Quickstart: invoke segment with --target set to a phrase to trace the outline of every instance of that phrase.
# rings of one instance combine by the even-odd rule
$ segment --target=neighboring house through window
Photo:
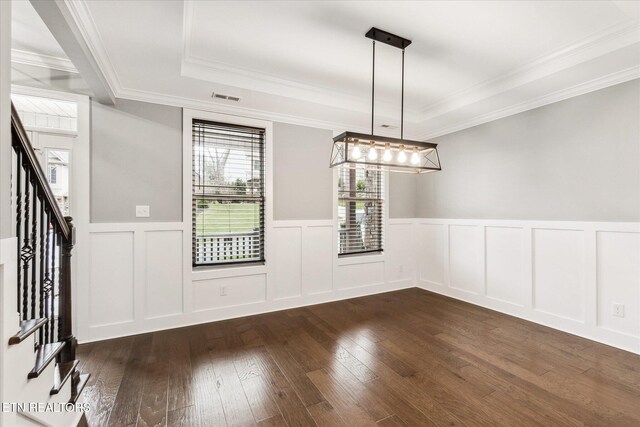
[[[340,167],[338,171],[339,175],[338,188],[339,255],[343,255],[373,252],[383,251],[383,189],[384,175],[382,171],[366,169],[364,164],[356,167]]]
[[[192,248],[194,266],[264,261],[264,226],[265,190],[264,186],[265,154],[265,129],[232,125],[193,119],[192,126]]]
[[[53,185],[57,184],[57,166],[53,165],[52,165],[48,167],[49,173],[49,183]]]

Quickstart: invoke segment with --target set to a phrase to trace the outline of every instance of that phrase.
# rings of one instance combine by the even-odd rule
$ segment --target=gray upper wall
[[[274,220],[296,220],[333,219],[333,173],[329,166],[333,135],[333,131],[279,123],[274,123],[273,129],[274,137]],[[416,182],[415,175],[392,173],[389,180],[389,217],[394,218],[410,218],[415,217]]]
[[[455,218],[606,221],[640,221],[640,81],[636,80],[437,138],[444,171],[420,176],[391,173],[389,181],[389,212],[391,218],[430,217]],[[111,107],[92,102],[91,179],[91,222],[182,221],[182,133],[181,108],[118,99],[118,105]],[[331,147],[332,131],[278,123],[274,123],[274,219],[279,220],[331,219],[333,215],[333,179],[328,164]],[[135,218],[135,205],[150,205],[151,218]]]
[[[415,218],[417,210],[417,175],[408,173],[389,173],[389,218]]]
[[[92,101],[91,134],[91,221],[116,223],[149,221],[182,222],[182,114],[179,108],[119,99],[115,106],[106,106]],[[135,205],[150,205],[150,218],[135,218]]]
[[[331,130],[319,129],[280,123],[273,123],[273,138],[274,142],[273,153],[273,176],[274,220],[299,220],[332,219],[333,215],[333,178],[332,171],[329,166],[333,134]]]
[[[418,200],[417,215],[424,218],[504,219],[589,221],[640,221],[640,80],[635,80],[437,138],[443,172],[428,174],[417,178]]]
[[[114,107],[92,102],[91,175],[91,221],[98,223],[147,222],[151,221],[182,222],[182,114],[180,108],[119,99]],[[333,175],[329,165],[333,131],[280,123],[273,123],[274,163],[273,172],[274,220],[308,220],[333,218]],[[390,217],[415,217],[415,177],[403,174],[392,174],[390,181]],[[135,205],[150,205],[150,218],[135,218]]]

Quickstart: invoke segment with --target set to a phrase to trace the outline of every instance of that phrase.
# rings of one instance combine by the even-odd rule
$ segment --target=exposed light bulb
[[[404,146],[402,146],[400,147],[400,151],[398,154],[397,159],[398,163],[404,163],[407,159],[406,152],[405,154]]]
[[[361,156],[362,154],[360,149],[358,143],[355,143],[352,151],[352,155],[353,159],[358,160]]]
[[[419,156],[417,152],[416,148],[414,148],[411,158],[411,163],[415,165],[417,165],[419,162],[420,161]]]
[[[371,143],[370,148],[368,154],[368,159],[372,161],[374,161],[376,160],[378,156],[377,152],[373,143]]]
[[[386,144],[383,156],[383,161],[389,162],[392,158],[392,156],[389,144]]]

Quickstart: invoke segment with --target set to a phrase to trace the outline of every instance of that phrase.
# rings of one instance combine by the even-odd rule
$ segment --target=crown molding
[[[11,49],[11,62],[26,65],[51,69],[72,73],[79,73],[70,59],[66,58],[58,57],[21,50],[15,49]]]
[[[602,30],[536,59],[514,70],[464,89],[442,100],[415,108],[405,108],[406,118],[411,121],[421,121],[430,119],[464,107],[534,81],[544,78],[568,68],[606,54],[634,43],[640,42],[640,24],[634,20],[629,20]],[[193,15],[195,11],[192,3],[187,1],[184,8],[184,26],[182,72],[184,76],[215,82],[224,82],[229,85],[326,105],[335,105],[337,101],[342,105],[349,105],[357,111],[366,112],[369,107],[365,99],[297,81],[199,57],[193,54],[191,50]],[[377,111],[396,111],[397,104],[379,101],[375,105],[383,107]]]
[[[194,2],[185,0],[183,12],[183,34],[181,72],[181,76],[207,81],[213,83],[222,83],[226,85],[290,98],[332,107],[336,105],[347,105],[352,109],[359,112],[369,112],[371,108],[370,99],[366,96],[369,92],[364,92],[364,97],[345,93],[320,86],[262,72],[258,70],[236,66],[219,61],[215,61],[193,54],[191,47],[193,36],[193,18],[195,11]],[[376,104],[376,113],[393,116],[398,111],[398,103],[377,99]],[[405,107],[405,117],[411,120],[418,120],[418,110]]]
[[[350,123],[311,119],[299,116],[249,108],[240,106],[193,99],[189,98],[134,89],[126,88],[122,88],[118,95],[118,98],[137,101],[153,103],[197,110],[215,112],[237,116],[298,125],[337,131],[342,131],[345,129],[350,129],[361,132],[369,132],[371,128],[359,126],[354,126]]]
[[[640,25],[637,20],[623,22],[598,32],[504,74],[460,91],[443,100],[424,106],[405,115],[405,122],[421,129],[414,138],[422,140],[433,138],[583,94],[640,77],[638,66],[615,72],[586,82],[562,89],[431,131],[425,129],[434,118],[560,72],[577,65],[640,42]],[[67,3],[88,45],[111,85],[117,98],[128,99],[258,118],[275,121],[336,130],[370,131],[368,128],[354,126],[350,123],[319,120],[232,105],[228,105],[124,87],[120,82],[102,40],[84,0],[61,0]],[[259,82],[283,88],[291,88],[308,96],[302,98],[290,97],[308,102],[314,102],[320,106],[336,106],[336,94],[325,89],[250,70],[243,70],[226,64],[216,63],[193,56],[191,51],[192,27],[194,9],[191,2],[185,0],[183,22],[182,75],[233,86],[228,79],[211,80],[211,73],[221,73],[227,76],[240,73],[245,79],[252,78]],[[366,100],[349,97],[343,105],[354,111],[361,112],[358,104],[369,106]],[[376,102],[377,112],[384,114],[385,106]],[[321,97],[332,97],[332,103],[322,102]],[[277,95],[282,97],[284,91],[280,90]],[[272,92],[253,88],[262,92]],[[397,109],[396,105],[389,108]]]
[[[105,78],[107,83],[116,97],[122,86],[105,47],[102,38],[97,30],[97,27],[87,6],[85,0],[62,0],[70,13],[87,46]]]
[[[636,79],[640,79],[640,65],[638,65],[619,71],[563,89],[520,103],[485,114],[480,115],[468,120],[463,121],[454,125],[446,127],[433,131],[422,133],[419,139],[426,140],[435,138],[506,117],[578,96]]]
[[[568,68],[601,56],[640,41],[640,24],[636,21],[628,21],[605,29],[551,53],[540,57],[512,71],[462,90],[442,100],[429,105],[420,110],[421,117],[427,120],[491,97],[531,82],[544,78]]]

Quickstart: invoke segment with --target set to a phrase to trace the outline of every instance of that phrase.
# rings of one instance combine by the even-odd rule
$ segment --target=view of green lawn
[[[260,215],[258,204],[240,203],[223,203],[211,202],[207,208],[199,209],[196,214],[196,235],[219,233],[242,233],[251,232],[258,228],[260,223]]]

